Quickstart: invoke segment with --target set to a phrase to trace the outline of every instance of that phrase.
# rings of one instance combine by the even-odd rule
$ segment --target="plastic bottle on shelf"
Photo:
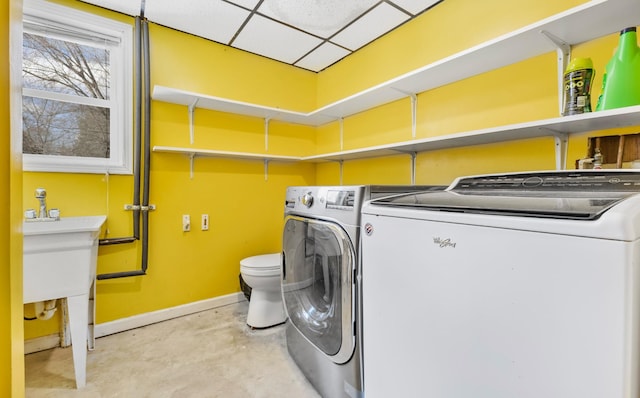
[[[592,82],[595,75],[591,58],[575,58],[568,65],[564,75],[564,101],[563,116],[585,113],[584,112],[592,112],[591,103],[591,99],[590,95]]]
[[[632,27],[624,29],[620,32],[619,43],[614,55],[607,63],[603,79],[602,91],[597,103],[596,110],[603,110],[636,105],[640,104],[640,49],[637,43],[637,36],[636,27]]]

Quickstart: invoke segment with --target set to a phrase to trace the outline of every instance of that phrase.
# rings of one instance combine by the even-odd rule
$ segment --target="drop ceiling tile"
[[[294,62],[306,54],[322,42],[320,39],[291,28],[258,15],[253,15],[247,24],[239,34],[232,44],[232,46],[290,64]]]
[[[328,38],[356,19],[375,5],[379,0],[325,0],[321,1],[315,0],[264,0],[258,9],[259,13],[320,37]]]
[[[227,0],[230,2],[244,7],[251,10],[254,10],[256,6],[259,2],[259,0]]]
[[[99,6],[104,8],[109,9],[129,15],[136,16],[140,15],[141,9],[142,0],[83,0],[83,2]]]
[[[407,14],[386,3],[382,3],[365,15],[353,24],[332,38],[331,41],[350,49],[355,50],[372,41],[401,24],[410,18]]]
[[[318,72],[341,59],[350,53],[349,51],[343,48],[327,42],[322,45],[306,56],[301,60],[294,65],[296,66],[317,72]]]
[[[420,13],[426,9],[437,3],[442,0],[393,0],[392,2],[407,11],[414,15],[416,15]]]
[[[231,40],[248,16],[250,12],[237,6],[218,0],[192,0],[188,1],[162,0],[146,0],[145,15],[151,21],[218,42],[226,44]]]

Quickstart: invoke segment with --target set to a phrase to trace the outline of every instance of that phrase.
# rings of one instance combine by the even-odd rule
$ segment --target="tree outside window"
[[[109,50],[46,37],[37,34],[25,33],[23,45],[23,87],[45,92],[41,93],[42,97],[23,96],[23,153],[35,154],[77,156],[108,158],[110,149],[109,108],[74,103],[75,97],[81,97],[108,100],[110,75],[109,68]],[[67,95],[58,99],[51,99],[49,93],[57,93]]]
[[[24,170],[131,174],[132,104],[132,25],[126,24],[40,0],[25,0],[23,32],[23,156]]]

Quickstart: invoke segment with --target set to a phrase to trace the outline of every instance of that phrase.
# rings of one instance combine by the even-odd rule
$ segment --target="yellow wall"
[[[318,101],[321,106],[353,94],[456,53],[545,18],[584,2],[584,0],[546,0],[542,1],[530,0],[511,1],[507,0],[491,0],[476,1],[445,0],[415,19],[368,45],[318,75]]]
[[[519,1],[491,0],[486,2],[445,1],[416,19],[374,42],[318,75],[318,103],[322,106],[463,50],[583,3],[579,0],[547,1]],[[559,115],[558,103],[556,53],[546,54],[422,93],[417,94],[417,138],[426,138],[554,117]],[[416,156],[416,184],[448,184],[457,176],[496,172],[550,169],[556,168],[553,137],[425,152]],[[345,118],[343,122],[342,146],[345,150],[412,140],[410,99],[406,98]],[[342,182],[346,184],[378,182],[403,184],[411,179],[411,158],[408,154],[391,157],[344,162]],[[617,33],[606,37],[576,46],[572,50],[572,57],[592,57],[596,71],[592,92],[592,105],[595,109],[601,85],[604,67],[617,43]],[[317,152],[340,151],[340,125],[336,121],[317,129]],[[587,136],[614,134],[606,131],[581,134],[570,137],[566,167],[572,168],[575,159],[586,157]],[[317,166],[317,184],[332,184],[340,181],[340,168],[329,162]]]
[[[184,90],[279,108],[303,112],[308,112],[316,108],[316,74],[232,48],[180,33],[160,26],[152,25],[150,29],[153,84],[179,88]]]
[[[22,273],[21,202],[22,191],[21,166],[21,140],[12,139],[19,136],[21,119],[19,88],[21,61],[21,0],[3,1],[0,10],[0,58],[3,65],[0,69],[0,217],[2,224],[0,232],[0,396],[18,398],[24,396],[24,372],[22,312]]]
[[[0,218],[4,220],[9,218],[10,166],[9,160],[11,155],[9,149],[10,141],[9,104],[10,86],[8,69],[9,49],[9,31],[8,27],[9,17],[9,6],[5,1],[0,9],[0,19],[3,27],[0,33],[0,57],[3,61],[2,74],[0,78],[0,133]],[[9,240],[12,229],[8,226],[1,226],[0,231],[0,252],[2,265],[0,276],[0,333],[0,387],[0,395],[10,395],[12,379],[12,359],[11,344],[12,332],[11,327],[13,318],[11,312],[11,286],[10,249]]]
[[[97,315],[99,323],[239,291],[239,260],[249,255],[280,251],[284,191],[288,185],[391,183],[408,184],[411,180],[411,156],[405,155],[343,162],[342,169],[338,163],[270,163],[266,180],[263,162],[232,159],[196,158],[192,180],[187,156],[154,152],[151,157],[151,201],[158,209],[150,214],[149,270],[147,276],[98,282]],[[312,73],[152,24],[150,28],[152,83],[220,97],[307,112],[472,46],[582,3],[578,0],[519,1],[491,0],[481,2],[447,0],[435,8],[319,74]],[[264,120],[199,109],[195,112],[195,142],[190,144],[187,108],[154,101],[151,116],[151,144],[302,156],[411,140],[411,104],[407,98],[349,117],[343,119],[343,140],[340,146],[340,123],[334,122],[315,128],[272,121],[269,126],[268,149],[265,145]],[[555,53],[550,53],[417,95],[417,138],[423,138],[557,116],[558,109]],[[131,215],[122,209],[132,198],[132,176],[76,175],[53,173],[24,173],[24,208],[34,207],[33,190],[38,186],[47,187],[50,207],[60,207],[64,215],[107,214],[107,237],[129,236],[132,226]],[[447,184],[458,175],[521,170],[550,169],[555,167],[554,142],[549,138],[536,139],[421,153],[416,158],[416,182],[423,184]],[[138,269],[140,264],[140,244],[100,247],[98,273]],[[575,47],[574,56],[592,56],[597,72],[592,101],[595,107],[604,65],[617,41],[614,35]],[[26,338],[52,333],[58,328],[56,320],[30,323],[25,326]],[[585,155],[587,134],[570,139],[568,162]],[[114,14],[73,0],[58,0],[58,2],[131,22],[131,18]],[[191,214],[192,232],[181,232],[181,214]],[[200,214],[210,214],[211,230],[199,231]]]
[[[313,164],[269,163],[267,178],[262,161],[219,159],[196,159],[194,177],[190,179],[189,158],[181,155],[151,153],[151,202],[158,209],[150,213],[149,252],[148,272],[147,276],[99,281],[97,287],[97,322],[102,323],[134,315],[219,296],[239,291],[239,261],[247,256],[280,251],[284,192],[288,185],[306,185],[315,183],[315,168]],[[151,83],[272,106],[307,111],[315,108],[315,74],[156,25],[150,24]],[[122,206],[132,203],[133,180],[132,176],[25,172],[23,208],[36,208],[34,189],[40,186],[47,188],[48,206],[60,208],[63,216],[107,214],[106,238],[132,235],[132,216]],[[315,151],[315,132],[313,128],[272,121],[269,127],[269,141],[266,149],[263,120],[199,109],[195,113],[195,147],[235,151],[262,152],[282,155],[311,154]],[[153,101],[151,118],[151,145],[190,146],[187,107]],[[99,247],[98,274],[140,269],[142,248],[139,243]],[[54,333],[58,330],[59,317],[50,320],[25,322],[26,339]],[[72,1],[59,0],[60,4],[73,6],[133,23],[133,19]],[[190,214],[192,222],[192,232],[182,232],[182,214]],[[210,231],[200,231],[201,214],[209,214]],[[26,305],[25,314],[33,314],[32,305]]]

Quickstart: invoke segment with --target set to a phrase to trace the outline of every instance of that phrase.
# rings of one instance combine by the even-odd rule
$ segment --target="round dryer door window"
[[[354,347],[353,322],[353,295],[354,286],[352,278],[355,264],[355,255],[353,247],[345,231],[336,224],[327,222],[290,216],[286,220],[283,239],[284,262],[282,288],[285,306],[291,323],[313,344],[338,363],[345,362],[350,358]]]

